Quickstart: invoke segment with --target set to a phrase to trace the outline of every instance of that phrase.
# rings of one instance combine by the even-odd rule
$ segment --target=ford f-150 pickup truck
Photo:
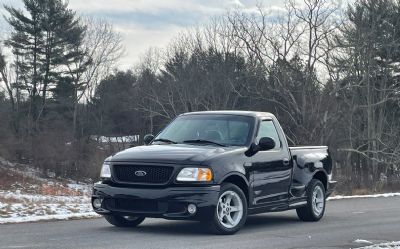
[[[326,199],[332,192],[335,182],[331,180],[332,162],[327,146],[289,147],[284,132],[275,116],[269,113],[242,111],[208,111],[181,114],[177,117],[156,136],[150,135],[145,136],[145,145],[127,149],[107,158],[102,167],[100,175],[101,180],[93,186],[92,203],[95,212],[104,216],[110,224],[120,227],[136,227],[147,217],[174,219],[200,220],[218,234],[232,234],[238,231],[245,223],[248,215],[266,212],[296,209],[298,217],[304,221],[318,221],[324,216]]]

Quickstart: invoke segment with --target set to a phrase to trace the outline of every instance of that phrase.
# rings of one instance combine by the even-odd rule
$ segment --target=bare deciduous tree
[[[122,56],[124,52],[124,48],[122,44],[122,37],[116,32],[111,24],[103,20],[86,19],[85,22],[86,29],[85,36],[82,43],[74,48],[78,51],[83,51],[85,56],[82,56],[80,60],[75,61],[73,65],[68,65],[68,69],[74,85],[74,91],[73,100],[74,104],[73,111],[73,129],[76,136],[78,108],[79,104],[84,98],[89,99],[93,97],[94,91],[101,80],[111,73],[111,69],[115,66],[115,64]]]

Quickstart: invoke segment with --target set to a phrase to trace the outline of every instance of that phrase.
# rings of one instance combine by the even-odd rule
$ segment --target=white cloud
[[[140,55],[151,47],[164,47],[180,32],[191,26],[205,22],[212,16],[219,15],[226,12],[227,10],[239,8],[243,10],[248,10],[253,9],[256,3],[248,3],[252,0],[223,0],[219,1],[211,0],[170,0],[166,1],[158,0],[96,0],[70,0],[70,7],[85,15],[91,15],[104,18],[114,23],[116,30],[122,34],[126,50],[126,55],[120,61],[120,68],[128,68],[138,62]]]
[[[126,53],[120,61],[118,67],[122,69],[128,69],[132,67],[139,59],[140,55],[144,53],[148,49],[152,47],[165,47],[171,40],[175,36],[184,28],[176,26],[171,26],[167,29],[162,30],[148,29],[142,27],[138,25],[130,24],[124,25],[116,25],[115,27],[116,31],[120,32],[123,38],[123,41],[126,49]]]
[[[230,4],[228,5],[231,5],[233,7],[238,7],[245,8],[245,5],[239,0],[231,0],[227,2]]]
[[[78,14],[92,17],[105,19],[114,24],[116,30],[122,34],[126,50],[126,54],[120,63],[120,68],[128,68],[136,63],[139,59],[139,55],[144,53],[149,47],[163,47],[168,44],[170,40],[180,32],[189,27],[206,22],[211,17],[222,14],[231,9],[240,9],[247,12],[253,12],[259,0],[151,0],[69,0],[69,7],[77,11]],[[23,7],[22,0],[0,0],[0,7],[4,4],[13,6],[19,8]],[[274,6],[283,7],[283,0],[265,0],[262,4],[267,7]],[[7,26],[2,18],[0,18],[0,28],[3,32]],[[0,9],[0,13],[4,13],[4,9]]]
[[[189,1],[179,0],[167,0],[169,1],[161,0],[112,0],[114,1],[106,0],[70,0],[70,7],[76,9],[87,12],[106,11],[117,11],[121,12],[130,11],[144,12],[153,14],[168,10],[180,12],[181,11],[200,12],[218,12],[226,8],[238,5],[241,6],[245,6],[238,0],[225,0],[221,1],[205,0],[193,0]]]

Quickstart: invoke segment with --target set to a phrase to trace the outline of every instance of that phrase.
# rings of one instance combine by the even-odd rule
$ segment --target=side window
[[[281,147],[281,143],[277,132],[275,126],[271,120],[266,120],[268,121],[261,121],[256,140],[258,142],[260,138],[265,137],[269,137],[274,139],[276,144],[275,149],[279,148]]]

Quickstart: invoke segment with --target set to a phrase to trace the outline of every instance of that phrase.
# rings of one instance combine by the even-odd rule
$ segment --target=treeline
[[[10,159],[31,164],[60,175],[72,177],[81,176],[93,176],[92,172],[97,171],[102,155],[96,146],[87,137],[91,133],[89,120],[92,118],[88,113],[87,103],[93,98],[96,87],[102,79],[108,75],[123,52],[122,40],[110,24],[105,21],[79,17],[73,10],[69,9],[66,1],[58,0],[23,0],[24,9],[19,9],[9,6],[4,6],[7,13],[4,18],[9,25],[11,32],[0,47],[0,80],[5,90],[1,96],[0,153]]]
[[[65,32],[54,42],[46,41],[48,27],[37,26],[45,39],[38,39],[39,50],[34,47],[33,27],[20,31],[23,27],[18,18],[18,11],[8,7],[8,21],[14,31],[4,44],[14,50],[11,62],[1,64],[13,72],[6,91],[1,99],[2,105],[0,131],[2,152],[18,160],[27,158],[35,164],[55,170],[61,174],[74,172],[89,176],[105,154],[104,148],[88,138],[92,135],[116,136],[155,133],[178,114],[191,111],[236,109],[272,112],[280,119],[291,145],[329,145],[334,158],[336,177],[340,182],[339,192],[358,190],[381,191],[400,187],[400,4],[393,0],[359,0],[344,9],[327,0],[288,0],[285,5],[285,11],[271,12],[261,6],[252,13],[237,10],[213,19],[207,24],[182,33],[163,49],[150,49],[134,69],[127,71],[109,71],[120,54],[120,42],[108,25],[106,35],[113,37],[115,49],[105,56],[99,70],[93,69],[96,63],[91,54],[88,36],[93,35],[99,30],[84,22],[59,1],[70,20],[66,26],[76,31]],[[17,43],[18,39],[25,39],[28,32],[29,43]],[[96,48],[94,57],[108,49]],[[99,74],[93,80],[86,78],[95,71]],[[33,12],[29,12],[29,25],[32,25]],[[28,10],[29,4],[44,1],[25,1]],[[56,45],[54,49],[46,49],[49,43]],[[41,9],[45,12],[50,8],[46,6]],[[107,41],[101,33],[101,41]],[[50,5],[58,1],[47,1]],[[34,84],[38,87],[33,94]]]

